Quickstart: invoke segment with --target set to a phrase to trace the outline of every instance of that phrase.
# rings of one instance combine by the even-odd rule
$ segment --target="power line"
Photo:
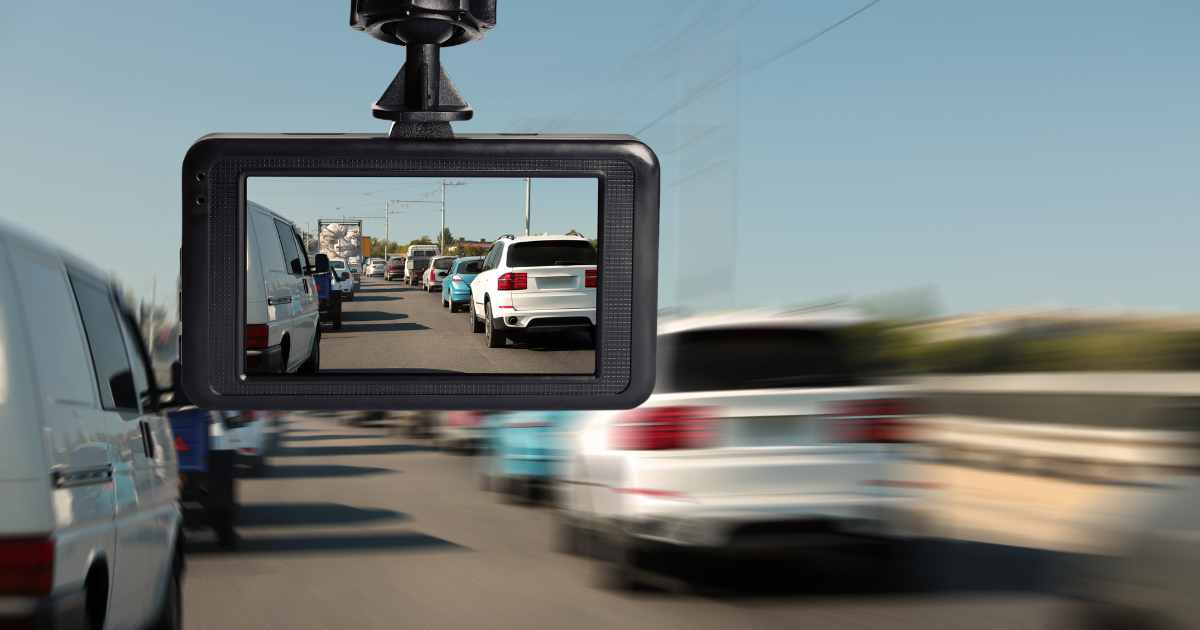
[[[870,0],[869,2],[838,20],[799,40],[761,61],[744,67],[736,65],[728,71],[716,75],[708,81],[703,83],[692,90],[684,97],[636,131],[632,135],[640,135],[657,125],[667,118],[683,109],[700,96],[729,80],[740,72],[744,75],[760,70],[774,62],[818,40],[827,34],[849,22],[879,3],[882,0]]]

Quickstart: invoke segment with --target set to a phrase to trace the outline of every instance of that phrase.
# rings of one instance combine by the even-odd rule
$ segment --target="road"
[[[750,576],[711,588],[679,588],[624,594],[596,587],[596,563],[554,551],[554,514],[550,508],[507,504],[477,487],[478,458],[434,452],[425,442],[399,437],[388,427],[348,427],[331,417],[293,416],[282,432],[266,478],[241,481],[240,550],[219,551],[207,531],[189,533],[184,624],[192,628],[380,628],[639,628],[700,630],[722,628],[1024,628],[1054,628],[1069,608],[1036,582],[1045,573],[1044,556],[1027,550],[955,543],[953,555],[940,552],[939,577],[926,586],[901,589],[872,587],[861,571],[826,558],[771,573],[768,580],[755,579],[763,565],[747,564]]]
[[[321,370],[412,369],[475,373],[498,373],[589,374],[595,371],[595,353],[583,335],[535,338],[528,343],[510,343],[504,348],[488,349],[483,334],[471,334],[466,314],[462,312],[452,314],[441,305],[440,294],[409,287],[400,282],[364,277],[354,300],[343,304],[343,327],[339,332],[326,328],[322,334],[321,351]]]

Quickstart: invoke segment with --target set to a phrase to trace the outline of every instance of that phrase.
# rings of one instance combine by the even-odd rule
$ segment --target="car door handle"
[[[67,469],[59,467],[54,468],[51,472],[52,482],[55,488],[63,488],[102,483],[106,483],[112,479],[114,469],[112,463],[96,466]]]
[[[290,304],[292,301],[292,297],[288,296],[287,297],[273,298],[268,298],[268,304],[273,305]]]
[[[142,435],[143,447],[143,452],[148,459],[154,459],[155,446],[151,429],[148,422],[144,421],[139,421],[140,429]]]

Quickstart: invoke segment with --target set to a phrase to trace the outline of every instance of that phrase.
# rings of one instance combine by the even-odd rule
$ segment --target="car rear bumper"
[[[494,327],[501,329],[514,329],[532,332],[539,331],[549,332],[567,330],[588,329],[595,326],[595,308],[585,309],[566,309],[523,311],[512,309],[503,309],[498,313],[494,313],[493,321]]]
[[[730,497],[692,499],[682,498],[638,497],[634,500],[635,508],[631,513],[615,520],[615,528],[624,535],[636,540],[677,547],[749,551],[764,550],[801,549],[852,544],[863,541],[914,537],[925,531],[911,499],[865,495],[798,496]]]
[[[262,374],[277,373],[283,370],[283,359],[282,346],[274,346],[261,350],[246,350],[246,372],[252,374]]]
[[[86,593],[80,585],[43,598],[0,596],[0,628],[49,630],[88,628],[88,621],[86,611]]]
[[[471,292],[468,286],[461,289],[457,289],[451,284],[447,292],[449,295],[449,299],[454,302],[467,302],[470,298]]]

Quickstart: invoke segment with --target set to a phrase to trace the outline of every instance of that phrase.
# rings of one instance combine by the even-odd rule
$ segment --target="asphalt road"
[[[409,287],[399,281],[388,282],[378,278],[364,278],[354,300],[343,304],[343,328],[336,332],[325,326],[321,343],[321,370],[360,370],[364,369],[427,370],[473,373],[499,373],[586,374],[595,372],[595,353],[585,336],[573,334],[536,337],[520,344],[510,340],[506,348],[487,348],[484,335],[470,333],[466,312],[451,313],[441,305],[440,294]]]
[[[702,575],[697,585],[666,583],[667,589],[628,594],[597,587],[595,562],[554,551],[554,515],[550,508],[508,504],[477,486],[478,458],[434,452],[426,442],[401,438],[388,425],[363,428],[340,425],[334,417],[294,416],[281,436],[266,478],[240,481],[242,547],[236,551],[219,551],[206,531],[189,532],[184,625],[193,628],[574,628],[638,628],[699,630],[713,628],[1041,628],[1056,627],[1070,608],[1038,582],[1045,573],[1045,556],[1028,550],[957,543],[929,554],[937,577],[920,586],[879,586],[851,562],[826,557],[782,564],[770,559],[717,575]]]

